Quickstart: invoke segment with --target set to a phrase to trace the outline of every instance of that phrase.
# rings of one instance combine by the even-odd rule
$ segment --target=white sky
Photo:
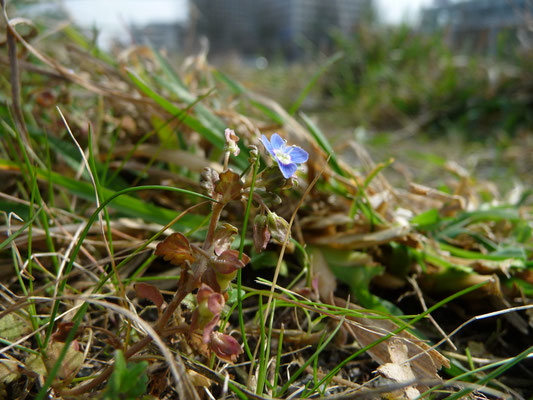
[[[153,21],[168,22],[186,18],[187,13],[186,0],[63,0],[64,4],[75,19],[86,26],[95,23],[99,25],[111,25],[119,23],[123,21],[127,23],[136,23],[140,24]]]
[[[432,4],[433,0],[374,0],[377,5],[380,16],[385,22],[398,23],[405,20],[412,21],[416,19],[421,8]]]

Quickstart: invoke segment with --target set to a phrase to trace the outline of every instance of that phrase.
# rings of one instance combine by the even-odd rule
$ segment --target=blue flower
[[[276,133],[273,133],[270,142],[264,134],[261,140],[266,149],[277,163],[284,177],[287,179],[294,175],[298,167],[298,165],[306,162],[309,156],[307,152],[298,146],[287,146],[285,140]]]

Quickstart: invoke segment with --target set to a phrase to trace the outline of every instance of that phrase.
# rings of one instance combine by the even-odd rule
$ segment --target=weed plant
[[[409,191],[397,189],[386,180],[386,172],[392,161],[375,164],[359,149],[365,167],[357,168],[338,157],[316,121],[299,112],[299,101],[288,112],[274,101],[255,93],[206,63],[206,54],[191,57],[181,66],[173,66],[153,48],[135,47],[114,58],[96,48],[71,26],[30,36],[20,33],[23,22],[3,15],[7,42],[2,57],[2,86],[0,159],[2,220],[0,250],[0,396],[10,399],[81,398],[123,399],[278,398],[459,398],[467,395],[522,399],[531,394],[529,319],[533,287],[531,192],[518,190],[500,203],[461,172],[445,191],[412,183]]]

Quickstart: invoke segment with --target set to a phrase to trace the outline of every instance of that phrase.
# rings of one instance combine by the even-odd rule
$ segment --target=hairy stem
[[[216,228],[217,225],[220,218],[221,213],[226,204],[222,203],[214,203],[210,221],[207,233],[206,238],[203,245],[203,249],[206,250],[211,246]]]

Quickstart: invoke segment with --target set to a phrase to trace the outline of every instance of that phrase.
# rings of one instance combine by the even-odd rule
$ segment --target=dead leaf
[[[317,288],[321,299],[330,299],[335,291],[336,290],[337,282],[336,277],[330,269],[326,260],[322,252],[315,248],[311,248],[310,252],[311,262],[311,269],[313,277],[317,279]]]
[[[26,319],[15,313],[11,313],[6,315],[0,319],[0,337],[9,341],[14,341],[27,334],[32,331],[31,324]]]
[[[48,357],[44,363],[42,359],[39,355],[31,355],[26,364],[26,366],[36,373],[43,376],[47,376],[48,371],[52,369],[56,362],[63,348],[64,344],[60,342],[51,341],[47,349],[47,355]],[[74,349],[74,342],[70,344],[70,345],[65,356],[62,361],[58,373],[58,377],[64,379],[74,377],[84,364],[84,354],[80,351]]]
[[[441,380],[437,372],[442,366],[449,367],[449,360],[437,351],[433,349],[422,340],[405,330],[371,348],[367,352],[375,361],[382,365],[393,362],[389,351],[392,341],[398,341],[406,345],[407,349],[407,358],[413,358],[410,362],[411,369],[416,379],[421,381],[434,380]],[[359,343],[361,347],[365,347],[375,342],[391,332],[397,329],[398,325],[387,319],[372,319],[361,317],[351,317],[346,318],[356,323],[347,325],[349,331]],[[347,304],[345,300],[335,297],[334,304],[341,307],[348,307],[354,310],[360,310],[362,308],[352,303]],[[430,389],[425,385],[417,385],[417,390],[424,391]]]
[[[423,341],[404,330],[366,351],[375,361],[382,365],[393,362],[389,349],[394,341],[406,345],[408,358],[416,356],[411,362],[410,367],[416,379],[421,380],[431,380],[440,379],[437,372],[443,365],[449,367],[449,361],[437,351],[432,349]],[[356,323],[345,324],[347,330],[357,341],[361,347],[365,347],[375,342],[399,327],[395,323],[387,319],[376,319],[350,316],[346,318]],[[345,300],[334,296],[334,291],[336,287],[336,280],[329,268],[328,263],[321,250],[316,248],[311,250],[312,258],[311,267],[314,274],[318,276],[319,282],[319,291],[322,301],[331,303],[336,306],[345,307],[355,310],[359,310],[363,308]],[[419,386],[419,390],[427,390],[424,386]]]
[[[327,236],[309,237],[307,241],[308,244],[321,245],[327,245],[335,248],[352,249],[360,249],[394,241],[403,239],[409,232],[409,227],[405,226],[398,226],[386,229],[381,231],[369,233],[354,233],[349,231]]]
[[[6,359],[2,359],[0,362],[0,383],[7,384],[17,379],[21,375],[19,370],[17,361],[13,360]]]
[[[387,378],[395,381],[399,383],[413,382],[416,378],[416,377],[412,370],[408,361],[408,349],[406,344],[399,340],[393,340],[388,343],[389,349],[389,354],[391,361],[377,368],[378,372]],[[412,386],[409,386],[402,389],[402,396],[398,398],[415,399],[421,394],[417,389]]]
[[[209,387],[213,382],[208,378],[190,369],[187,370],[187,375],[193,385],[197,387]]]
[[[169,236],[162,242],[158,243],[155,254],[161,256],[166,260],[175,265],[181,265],[187,262],[192,263],[195,258],[193,254],[188,240],[182,233],[174,233]]]

